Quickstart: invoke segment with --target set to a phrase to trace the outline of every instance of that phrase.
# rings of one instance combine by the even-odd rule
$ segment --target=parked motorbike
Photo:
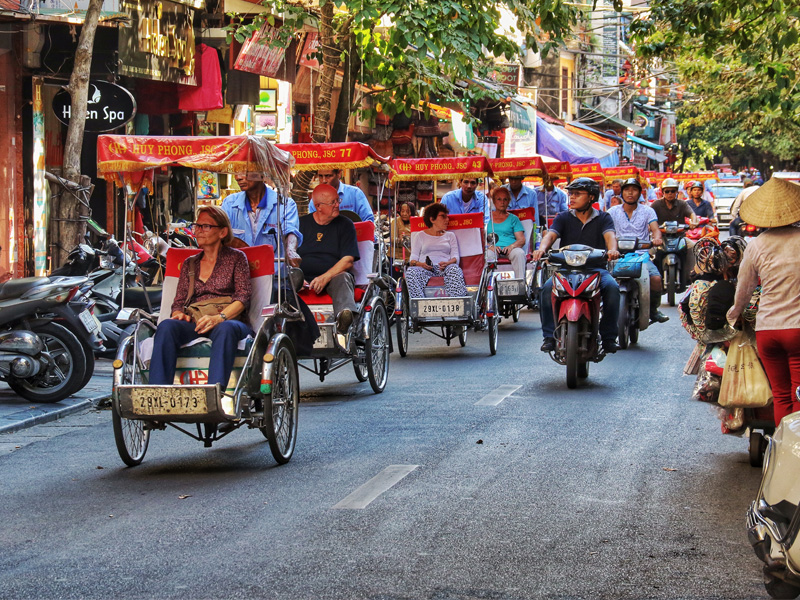
[[[748,538],[758,558],[763,562],[764,584],[767,593],[774,598],[792,599],[800,596],[800,542],[797,537],[800,530],[800,480],[796,476],[800,466],[800,459],[796,450],[800,445],[800,413],[793,413],[784,418],[769,441],[764,457],[763,476],[758,494],[747,513]],[[800,387],[796,392],[800,400]]]
[[[640,243],[637,238],[619,238],[618,247],[621,258],[614,262],[610,271],[612,276],[618,281],[620,290],[620,311],[618,321],[618,334],[619,344],[622,349],[626,349],[630,343],[637,343],[639,332],[649,327],[650,285],[650,279],[649,272],[642,266],[650,259],[647,254],[636,253],[636,250],[650,248],[650,243]]]
[[[667,293],[669,306],[676,306],[676,294],[681,294],[687,289],[689,284],[687,268],[687,246],[685,238],[688,226],[683,224],[679,224],[675,221],[668,221],[659,226],[663,234],[663,245],[656,251],[655,262],[661,272],[665,289]]]
[[[71,309],[66,306],[78,293],[86,278],[59,278],[54,281],[44,278],[25,278],[10,281],[0,285],[0,379],[6,382],[18,395],[33,402],[48,403],[59,401],[82,389],[87,381],[87,354],[77,336],[62,325],[52,319],[52,314],[60,314],[64,322],[75,328]],[[90,378],[93,368],[89,372]]]
[[[589,362],[599,362],[605,357],[600,348],[599,329],[601,299],[600,290],[600,274],[592,270],[605,267],[607,262],[607,252],[577,244],[567,246],[549,254],[549,264],[555,267],[552,284],[554,314],[556,325],[555,333],[556,347],[550,356],[553,360],[567,367],[566,380],[568,388],[576,388],[579,378],[588,378]]]

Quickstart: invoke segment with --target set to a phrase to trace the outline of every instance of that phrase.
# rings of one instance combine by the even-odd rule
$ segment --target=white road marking
[[[395,485],[420,465],[390,465],[383,470],[377,475],[362,485],[331,508],[338,509],[362,509],[366,507],[375,499]]]
[[[502,385],[482,398],[474,404],[477,406],[496,406],[522,386],[517,385]]]

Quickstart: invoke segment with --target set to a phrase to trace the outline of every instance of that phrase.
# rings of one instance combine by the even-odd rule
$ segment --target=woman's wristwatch
[[[228,318],[225,314],[224,312],[220,312],[219,315],[222,319],[224,321],[226,321]]]

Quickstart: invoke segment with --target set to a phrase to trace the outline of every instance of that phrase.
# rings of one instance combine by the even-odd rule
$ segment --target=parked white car
[[[709,189],[714,196],[718,219],[721,222],[729,222],[732,220],[731,213],[731,208],[735,199],[743,189],[743,184],[740,182],[718,182],[710,185]]]

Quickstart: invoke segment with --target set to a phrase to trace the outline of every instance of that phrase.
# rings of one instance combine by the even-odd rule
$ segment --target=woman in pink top
[[[768,229],[748,243],[740,268],[734,304],[728,312],[728,320],[732,325],[738,320],[760,281],[761,292],[755,326],[758,351],[772,388],[776,427],[784,416],[800,410],[800,405],[794,393],[800,384],[800,269],[798,263],[800,246],[800,186],[779,178],[773,178],[742,202],[740,217],[747,223]]]
[[[456,297],[468,295],[463,273],[458,264],[460,258],[456,236],[447,230],[449,217],[447,208],[442,203],[433,203],[424,209],[423,220],[428,228],[412,237],[410,262],[405,275],[410,298],[424,298],[424,288],[432,277],[443,276],[447,295]]]

